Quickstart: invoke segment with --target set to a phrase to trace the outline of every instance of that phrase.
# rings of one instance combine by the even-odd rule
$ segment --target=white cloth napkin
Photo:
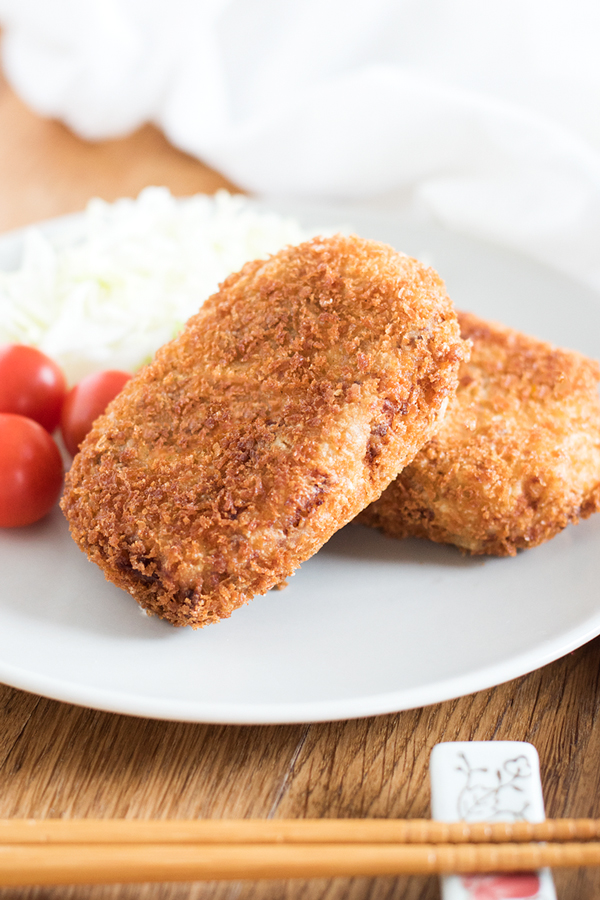
[[[98,139],[125,133],[148,120],[160,126],[173,143],[202,159],[251,192],[325,200],[357,200],[389,208],[425,207],[450,227],[519,249],[600,289],[600,4],[595,0],[511,0],[487,4],[477,0],[265,0],[0,0],[4,68],[15,88],[37,112],[62,119],[84,137]]]

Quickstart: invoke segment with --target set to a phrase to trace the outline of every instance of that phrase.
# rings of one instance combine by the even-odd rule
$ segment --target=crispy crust
[[[574,352],[560,349],[504,327],[482,321],[472,314],[458,313],[462,336],[473,341],[471,361],[462,365],[459,388],[440,430],[375,503],[362,513],[358,520],[396,537],[416,536],[456,545],[470,554],[515,555],[517,549],[539,545],[579,518],[585,518],[600,509],[600,403],[597,386],[600,375],[599,364]]]
[[[337,235],[288,248],[265,261],[255,261],[227,279],[174,341],[162,348],[149,366],[139,372],[93,427],[69,471],[62,507],[77,543],[114,583],[129,591],[144,608],[178,625],[200,626],[230,615],[237,606],[277,585],[375,497],[430,437],[456,388],[459,366],[466,353],[454,310],[436,273],[382,244]]]

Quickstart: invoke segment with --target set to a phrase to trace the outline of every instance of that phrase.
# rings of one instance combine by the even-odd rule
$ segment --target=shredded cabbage
[[[133,372],[150,359],[158,347],[173,337],[225,277],[251,259],[260,258],[311,237],[295,220],[258,209],[248,198],[221,191],[214,196],[199,195],[181,200],[173,198],[166,188],[149,187],[136,199],[123,199],[111,204],[95,198],[81,217],[81,238],[62,246],[60,241],[35,227],[26,231],[21,265],[16,271],[0,272],[0,343],[26,343],[37,347],[60,363],[71,385],[92,371],[114,368]]]

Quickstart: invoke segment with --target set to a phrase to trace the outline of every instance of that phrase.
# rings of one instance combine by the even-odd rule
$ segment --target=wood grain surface
[[[565,658],[518,680],[461,699],[398,714],[340,723],[267,727],[238,727],[171,723],[120,716],[74,707],[0,685],[0,817],[131,817],[148,818],[247,817],[421,817],[429,815],[428,761],[431,749],[439,740],[504,739],[532,741],[539,750],[548,816],[600,817],[600,640],[596,640]],[[96,145],[86,144],[57,123],[42,120],[26,109],[4,82],[0,84],[0,231],[83,207],[91,196],[135,195],[147,183],[165,183],[177,194],[214,190],[227,182],[219,175],[169,146],[160,133],[148,126],[131,137]],[[1,900],[43,900],[115,900],[119,898],[151,900],[322,900],[433,900],[440,895],[435,877],[240,883],[211,883],[15,889],[0,889]],[[600,869],[558,871],[556,878],[560,899],[586,900],[600,896]]]

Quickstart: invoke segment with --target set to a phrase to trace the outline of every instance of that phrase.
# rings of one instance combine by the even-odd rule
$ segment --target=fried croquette
[[[559,349],[513,330],[483,321],[471,314],[458,313],[462,336],[473,341],[471,360],[462,364],[458,391],[437,434],[376,501],[358,519],[395,537],[416,536],[454,545],[471,554],[515,555],[518,548],[534,547],[554,536],[569,523],[585,518],[600,509],[600,403],[597,386],[600,370],[597,363],[575,352]]]
[[[130,592],[145,609],[177,625],[201,626],[229,616],[235,608],[280,583],[377,496],[434,432],[456,388],[460,363],[467,353],[453,308],[438,274],[383,244],[341,235],[310,241],[249,264],[226,280],[175,340],[161,348],[153,361],[130,381],[89,433],[68,474],[62,506],[76,542],[115,584]]]

